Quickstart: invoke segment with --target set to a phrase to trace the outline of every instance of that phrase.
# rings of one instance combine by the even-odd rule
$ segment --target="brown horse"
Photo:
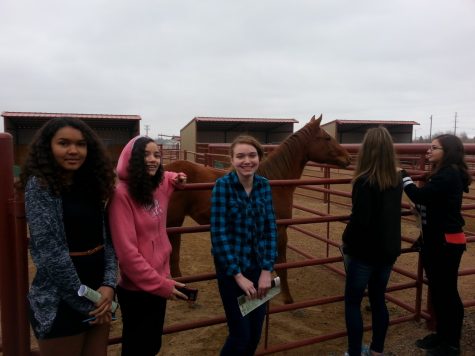
[[[321,117],[316,120],[314,116],[305,126],[290,136],[261,162],[257,173],[271,180],[299,179],[308,161],[333,164],[346,168],[350,162],[349,155],[343,147],[338,144],[336,140],[320,128]],[[211,190],[197,190],[195,191],[175,191],[170,201],[168,210],[167,227],[181,226],[187,214],[198,223],[203,225],[210,223],[210,206]],[[213,182],[227,172],[204,166],[187,161],[175,161],[166,166],[165,170],[187,173],[187,183],[198,183]],[[292,217],[293,196],[296,186],[289,187],[272,187],[273,203],[277,219],[287,219]],[[181,276],[179,265],[179,258],[181,238],[180,234],[170,234],[169,237],[173,247],[171,259],[171,272],[174,277]],[[277,263],[286,262],[287,226],[278,225],[278,256]],[[287,269],[277,271],[281,281],[282,295],[285,303],[292,303],[293,299],[288,288],[287,277]]]

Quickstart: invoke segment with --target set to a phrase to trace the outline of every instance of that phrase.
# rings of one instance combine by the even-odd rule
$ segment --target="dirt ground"
[[[268,343],[269,347],[289,342],[315,337],[324,334],[345,331],[343,302],[328,304],[295,311],[270,315]],[[227,335],[226,324],[221,324],[163,336],[161,355],[168,356],[199,355],[217,355]],[[292,294],[296,302],[332,296],[343,295],[344,278],[324,266],[313,266],[289,270],[289,282]],[[172,301],[167,305],[166,327],[186,322],[206,319],[224,314],[222,308],[215,280],[189,284],[199,289],[198,302],[190,307],[186,302]],[[209,232],[184,235],[182,246],[182,272],[186,275],[214,272],[211,258]],[[428,333],[425,321],[421,320],[390,326],[386,341],[386,355],[424,355],[414,345],[414,341]],[[346,336],[336,339],[287,351],[273,353],[280,356],[301,355],[323,355],[328,356],[343,355],[346,349]],[[289,228],[289,244],[301,248],[314,257],[325,257],[326,251],[325,244]],[[463,356],[475,355],[475,308],[466,308],[462,342]],[[459,277],[459,287],[463,299],[475,299],[475,276]],[[404,254],[398,259],[396,266],[416,272],[417,254]],[[297,196],[296,203],[325,212],[327,206],[305,197]],[[464,255],[461,268],[475,267],[475,245],[472,244]],[[403,290],[390,294],[414,306],[415,290]],[[407,311],[388,301],[391,319],[409,315]],[[343,223],[331,223],[332,240],[340,241]],[[326,225],[309,224],[300,226],[314,233],[325,234]],[[412,223],[403,223],[403,235],[413,237],[417,236],[417,231]],[[390,284],[410,282],[409,278],[393,272]],[[331,213],[344,215],[349,211],[347,207],[332,206]],[[297,261],[305,259],[289,249],[287,261]],[[110,346],[109,355],[120,355],[120,345]],[[115,321],[113,335],[120,335],[120,321]],[[370,312],[364,309],[365,326],[370,324]],[[467,221],[466,231],[474,231],[475,226],[473,221]],[[284,304],[278,295],[271,303],[271,306]],[[294,217],[311,216],[301,211],[294,211]],[[337,248],[331,248],[329,256],[340,256]],[[365,343],[370,343],[371,334],[367,331],[364,336]],[[342,269],[342,263],[336,263],[332,266]],[[194,225],[192,221],[188,220],[185,225]],[[402,246],[409,247],[409,243]],[[265,343],[262,337],[261,344]]]

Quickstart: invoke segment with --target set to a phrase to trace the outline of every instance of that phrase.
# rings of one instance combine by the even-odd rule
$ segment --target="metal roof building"
[[[413,143],[413,126],[420,124],[414,121],[403,121],[381,120],[335,120],[321,125],[327,133],[336,138],[339,143],[361,143],[366,132],[369,128],[383,126],[387,128],[391,135],[395,143]]]
[[[181,142],[181,149],[193,152],[199,152],[198,145],[201,144],[226,143],[230,143],[238,136],[242,134],[248,134],[254,137],[262,144],[279,144],[293,132],[294,124],[299,122],[292,118],[242,118],[208,117],[195,117],[186,125],[180,130]]]
[[[113,159],[116,162],[122,149],[131,138],[139,134],[141,117],[138,115],[116,115],[94,114],[56,113],[26,112],[3,112],[2,115],[4,122],[4,130],[13,136],[15,165],[21,165],[26,157],[28,146],[37,130],[46,122],[52,118],[67,117],[79,118],[86,122],[98,135],[102,139]]]

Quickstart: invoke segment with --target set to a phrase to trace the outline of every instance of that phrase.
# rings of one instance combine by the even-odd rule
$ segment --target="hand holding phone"
[[[184,300],[191,301],[196,301],[198,293],[198,289],[194,288],[190,288],[185,286],[183,287],[175,286],[176,289],[188,297],[188,299],[184,299]]]

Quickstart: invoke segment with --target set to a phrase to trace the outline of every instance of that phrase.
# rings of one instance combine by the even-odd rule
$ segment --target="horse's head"
[[[323,129],[320,126],[322,115],[316,120],[314,115],[302,130],[308,129],[310,133],[307,150],[308,160],[321,163],[335,164],[341,167],[347,167],[351,161],[349,154],[338,142]]]

